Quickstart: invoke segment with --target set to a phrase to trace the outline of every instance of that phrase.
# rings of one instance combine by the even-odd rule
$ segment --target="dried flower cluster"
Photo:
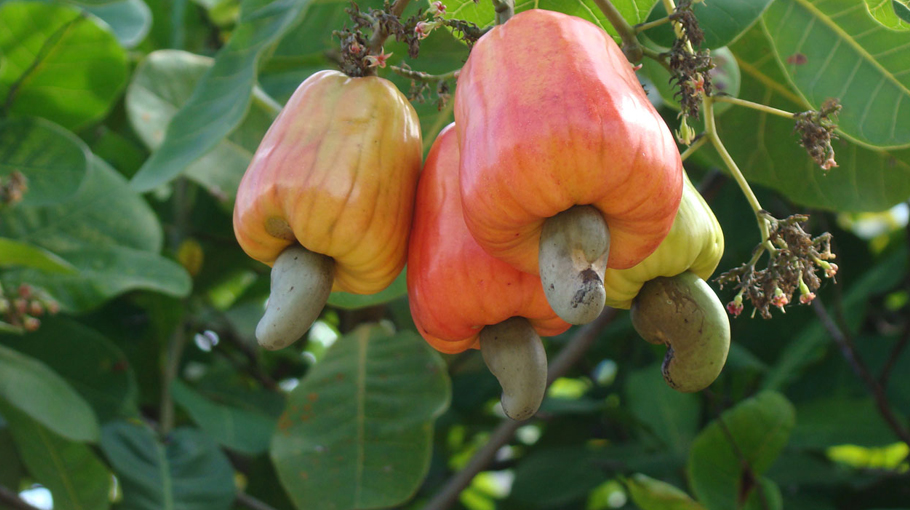
[[[20,171],[14,171],[4,178],[0,176],[0,208],[4,205],[12,205],[22,200],[23,196],[28,189],[28,180]]]
[[[669,55],[669,65],[673,75],[671,79],[678,87],[675,96],[679,98],[681,109],[684,116],[698,118],[702,94],[710,96],[712,92],[711,76],[709,72],[714,66],[709,54],[706,50],[694,52],[690,49],[698,48],[704,40],[704,35],[698,24],[697,18],[692,10],[692,0],[682,0],[671,17],[680,24],[679,37],[675,40]]]
[[[37,290],[26,284],[21,284],[15,293],[7,294],[0,285],[0,320],[10,326],[27,331],[36,331],[40,326],[40,321],[37,317],[41,316],[46,312],[52,315],[59,311],[59,304],[43,292]]]
[[[716,279],[721,286],[733,284],[739,292],[727,306],[727,310],[736,317],[743,311],[743,299],[749,300],[764,319],[771,318],[770,306],[774,306],[784,311],[784,307],[792,302],[793,294],[799,289],[799,304],[809,304],[815,297],[815,291],[821,286],[821,280],[816,274],[816,270],[821,269],[827,278],[834,278],[839,266],[828,261],[835,258],[830,246],[832,236],[828,232],[813,238],[800,227],[809,217],[804,215],[794,215],[779,221],[765,211],[761,211],[761,215],[771,226],[769,240],[776,250],[770,254],[767,269],[755,270],[755,259],[721,275]],[[759,245],[756,250],[765,250],[764,245]]]
[[[807,151],[809,155],[822,169],[827,170],[838,166],[835,160],[835,153],[830,141],[837,138],[834,131],[837,126],[832,118],[840,111],[841,106],[838,100],[834,98],[825,100],[818,111],[812,110],[795,114],[796,124],[794,130],[800,133],[800,143]]]

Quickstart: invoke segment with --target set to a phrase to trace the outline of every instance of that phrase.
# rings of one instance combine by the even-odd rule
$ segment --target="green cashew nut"
[[[659,277],[646,282],[632,304],[631,315],[634,328],[646,340],[655,344],[665,344],[668,348],[662,367],[664,378],[671,387],[682,392],[696,392],[708,387],[719,375],[726,361],[730,344],[730,330],[729,321],[723,306],[713,291],[701,278],[688,271],[672,277]]]
[[[503,390],[501,400],[503,410],[507,416],[516,421],[528,419],[536,413],[545,395],[547,380],[547,358],[541,339],[527,319],[520,317],[513,317],[497,324],[485,326],[480,333],[480,345],[482,356],[490,371],[498,379]]]

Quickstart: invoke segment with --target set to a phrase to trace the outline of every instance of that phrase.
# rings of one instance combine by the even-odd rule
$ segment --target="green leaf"
[[[837,120],[840,132],[859,143],[875,147],[894,148],[910,146],[910,50],[910,33],[890,31],[870,17],[863,3],[852,0],[825,1],[815,0],[778,0],[764,13],[764,23],[773,45],[775,55],[802,98],[815,110],[828,98],[838,98],[843,106]]]
[[[862,446],[884,446],[898,441],[894,433],[880,415],[875,403],[871,397],[857,398],[835,396],[817,400],[813,400],[797,406],[797,421],[789,444],[798,447],[823,449],[832,446],[846,444]]]
[[[650,430],[646,433],[640,434],[644,443],[654,443],[652,438],[656,437],[665,447],[677,454],[683,455],[687,452],[698,430],[699,420],[701,412],[701,403],[697,395],[681,393],[670,388],[662,378],[660,364],[656,364],[630,374],[626,385],[627,405],[630,412]]]
[[[363,325],[333,344],[292,393],[271,445],[271,457],[283,485],[299,508],[320,509],[342,508],[357,509],[394,506],[414,495],[428,469],[432,447],[433,422],[449,404],[450,384],[443,361],[419,336],[411,332],[390,333],[381,326]]]
[[[353,310],[382,304],[399,298],[407,294],[406,269],[404,269],[394,281],[385,289],[376,294],[368,295],[360,295],[343,292],[335,292],[330,295],[328,302],[329,305],[339,308]]]
[[[865,0],[866,7],[870,14],[875,20],[891,30],[897,30],[901,31],[910,30],[910,20],[902,20],[897,13],[900,8],[908,8],[894,0]]]
[[[888,209],[910,197],[910,150],[890,151],[874,151],[841,139],[833,142],[839,167],[826,172],[809,158],[805,150],[798,143],[798,135],[793,133],[794,121],[743,107],[735,107],[717,119],[718,132],[728,150],[750,182],[769,186],[779,191],[795,202],[806,206],[838,211],[876,211]],[[741,98],[794,112],[809,109],[803,100],[792,91],[774,58],[770,55],[769,44],[762,30],[756,26],[731,47],[742,71]]]
[[[754,480],[764,473],[776,459],[786,444],[795,423],[795,411],[791,403],[781,394],[774,392],[762,392],[755,397],[747,399],[721,415],[722,425],[716,420],[705,427],[696,439],[692,447],[687,468],[691,489],[699,501],[711,510],[738,508],[737,502],[755,488]],[[744,464],[750,466],[751,475],[744,472]]]
[[[30,283],[45,290],[57,300],[63,310],[82,312],[96,308],[112,298],[132,290],[145,290],[177,297],[185,297],[190,293],[192,286],[191,278],[182,265],[158,254],[121,246],[109,246],[97,247],[86,246],[59,252],[77,268],[78,273],[73,275],[51,275],[28,269],[11,271],[4,275],[4,282]]]
[[[143,0],[116,0],[109,3],[89,5],[86,10],[101,19],[110,26],[121,45],[125,48],[130,49],[142,42],[149,33],[152,23],[152,12]]]
[[[579,445],[535,450],[524,457],[515,469],[515,476],[509,496],[512,508],[573,508],[572,503],[584,499],[587,494],[607,478],[597,467],[598,455]]]
[[[632,501],[642,510],[705,510],[705,508],[696,502],[684,491],[670,484],[649,477],[643,474],[637,473],[624,481]]]
[[[208,399],[179,380],[175,380],[171,388],[171,393],[174,399],[201,428],[213,439],[225,447],[243,453],[254,455],[267,450],[278,419],[263,413],[222,404]]]
[[[311,0],[246,0],[242,7],[242,16],[229,41],[218,53],[212,68],[203,75],[190,98],[174,116],[158,149],[134,177],[131,184],[134,189],[147,191],[167,182],[181,173],[192,163],[213,149],[240,124],[248,109],[256,78],[256,71],[262,53],[273,45],[309,6]]]
[[[130,417],[138,414],[138,389],[134,374],[122,351],[108,339],[96,331],[72,320],[59,317],[44,317],[40,329],[23,338],[19,336],[0,336],[0,341],[6,346],[39,360],[57,373],[91,405],[100,422],[105,422],[118,417]]]
[[[0,237],[0,267],[22,266],[36,269],[42,272],[72,274],[78,272],[69,262],[48,251],[32,245]]]
[[[92,409],[86,402],[66,381],[40,361],[0,345],[0,401],[26,414],[52,431],[67,439],[80,442],[90,442],[97,441],[99,437],[98,423]]]
[[[4,462],[0,463],[0,485],[7,487],[18,487],[21,479],[25,473],[9,427],[0,415],[0,458],[4,459]],[[0,508],[5,508],[1,505]]]
[[[91,156],[89,149],[79,138],[57,125],[39,118],[0,119],[0,176],[7,176],[14,172],[21,172],[28,180],[28,188],[20,205],[50,205],[66,199],[77,192],[87,173]]]
[[[23,462],[33,477],[51,492],[55,510],[80,510],[89,509],[106,510],[110,505],[111,475],[104,464],[96,455],[88,445],[68,440],[54,433],[37,421],[0,400],[0,410],[7,422]]]
[[[169,433],[167,442],[162,443],[151,429],[142,424],[122,421],[115,421],[104,426],[101,441],[102,450],[113,468],[122,486],[123,493],[122,508],[133,510],[225,510],[231,507],[235,493],[232,467],[215,442],[199,430],[188,428],[179,428]]]
[[[77,130],[103,117],[115,102],[128,76],[127,54],[112,33],[92,16],[73,7],[51,3],[11,1],[0,6],[0,51],[5,57],[4,65],[0,70],[0,96],[9,106],[8,113],[42,117],[57,123],[68,129]]]
[[[910,24],[910,4],[904,0],[901,1],[897,0],[892,0],[892,7],[896,15],[905,23]]]
[[[713,49],[730,45],[753,25],[772,2],[772,0],[709,0],[695,5],[692,11],[696,14],[700,27],[704,33],[705,40],[701,48]],[[670,24],[665,24],[649,30],[644,34],[656,43],[666,48],[672,47],[675,36],[673,28]],[[667,16],[667,12],[662,2],[657,2],[649,16],[647,21],[654,21]]]
[[[146,146],[153,150],[157,149],[164,140],[167,127],[173,117],[190,98],[203,75],[212,67],[212,59],[177,50],[161,50],[150,54],[137,68],[126,95],[126,108],[131,124]],[[232,201],[244,173],[261,139],[270,126],[279,107],[259,89],[254,88],[255,99],[252,106],[236,130],[217,144],[214,148],[188,167],[185,172],[187,176],[204,186],[214,195],[225,200]]]
[[[813,322],[793,336],[793,340],[780,352],[777,362],[768,373],[762,383],[762,388],[768,390],[783,390],[809,365],[821,359],[825,349],[831,342],[830,337],[822,325],[817,322]],[[894,287],[904,276],[907,270],[907,250],[903,249],[892,253],[884,259],[878,261],[857,281],[848,288],[843,297],[843,309],[851,326],[858,324],[865,316],[870,296],[884,292]]]
[[[593,0],[521,0],[515,3],[515,13],[531,9],[542,9],[560,12],[583,18],[596,24],[615,37],[617,33]],[[495,12],[491,2],[475,2],[471,0],[443,0],[447,8],[445,18],[455,18],[465,20],[476,24],[481,27],[489,27],[495,23]],[[633,25],[644,21],[656,0],[612,0],[614,5],[626,21]]]
[[[783,498],[779,487],[775,482],[762,476],[759,480],[759,488],[751,491],[746,499],[745,504],[742,506],[743,510],[783,510]],[[762,495],[758,494],[761,489]]]

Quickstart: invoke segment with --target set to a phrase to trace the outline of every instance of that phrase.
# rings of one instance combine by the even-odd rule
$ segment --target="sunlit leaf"
[[[55,273],[73,273],[78,272],[73,265],[56,255],[48,251],[32,245],[8,239],[0,238],[0,267],[22,266],[33,268],[40,271]]]
[[[118,0],[107,3],[88,6],[86,10],[99,18],[109,25],[122,46],[129,49],[139,44],[148,34],[152,24],[152,12],[143,0]]]

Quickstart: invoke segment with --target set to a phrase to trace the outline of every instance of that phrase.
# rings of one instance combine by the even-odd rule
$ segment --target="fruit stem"
[[[573,207],[547,219],[544,223],[540,235],[538,268],[546,299],[555,313],[566,322],[573,324],[585,324],[594,320],[603,310],[606,297],[603,280],[607,265],[610,245],[609,229],[600,211],[589,205]]]
[[[663,25],[672,21],[671,16],[667,16],[653,21],[639,24],[633,27],[636,34],[640,33],[647,30]]]
[[[496,14],[496,25],[502,25],[514,15],[514,0],[491,0]]]
[[[498,379],[503,390],[501,401],[503,410],[508,417],[517,421],[527,420],[536,413],[545,395],[547,384],[547,358],[541,339],[525,317],[513,317],[497,324],[485,326],[481,331],[479,336],[482,356],[490,371]]]
[[[623,42],[622,49],[627,59],[632,63],[637,63],[642,59],[643,53],[642,47],[639,42],[636,36],[636,30],[629,24],[610,0],[594,0],[599,9],[603,12],[607,19],[617,32]]]
[[[710,138],[701,133],[697,138],[680,156],[682,161],[685,162],[687,158],[703,146]]]
[[[729,96],[712,96],[713,100],[719,102],[724,102],[746,107],[762,112],[784,117],[792,120],[795,115],[794,113],[768,106],[758,103]]]

